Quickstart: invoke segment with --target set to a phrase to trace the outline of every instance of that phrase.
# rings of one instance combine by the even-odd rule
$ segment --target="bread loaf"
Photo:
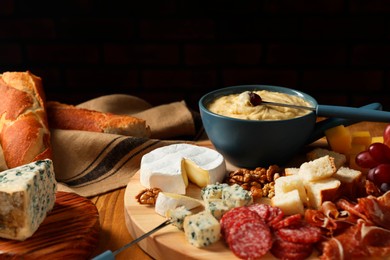
[[[45,98],[43,89],[41,79],[28,71],[25,72],[6,72],[0,75],[0,95],[2,99],[0,103],[0,143],[3,150],[4,158],[8,168],[12,168],[26,164],[41,159],[51,159],[50,137],[45,108]]]
[[[47,112],[50,128],[69,130],[79,130],[97,132],[116,134],[139,137],[150,137],[150,129],[145,120],[126,115],[118,115],[110,113],[106,113],[82,108],[54,101],[49,101],[47,104]]]

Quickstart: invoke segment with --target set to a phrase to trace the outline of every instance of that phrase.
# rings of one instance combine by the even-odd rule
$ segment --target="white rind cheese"
[[[162,191],[181,194],[185,195],[189,180],[201,188],[207,185],[223,181],[226,173],[226,165],[224,157],[216,151],[211,149],[190,144],[174,144],[158,148],[144,155],[141,160],[140,173],[140,182],[144,187],[151,188],[160,188]]]
[[[220,235],[221,227],[219,221],[213,217],[210,212],[205,211],[200,212],[200,213],[185,217],[183,226],[186,239],[192,245],[198,247],[205,247],[213,243],[218,241],[220,239]]]
[[[192,209],[203,205],[202,201],[196,199],[191,197],[173,193],[163,192],[159,192],[159,193],[156,200],[155,207],[155,211],[160,215],[166,218],[168,210],[172,210],[178,207],[183,206],[187,209],[190,210]]]
[[[24,240],[33,235],[45,218],[48,211],[52,209],[55,203],[57,186],[55,179],[52,162],[51,160],[41,160],[1,172],[0,173],[0,237],[17,240]]]

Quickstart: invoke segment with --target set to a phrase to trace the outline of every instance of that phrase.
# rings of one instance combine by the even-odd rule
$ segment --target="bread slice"
[[[151,132],[149,126],[146,125],[146,121],[142,119],[126,115],[118,115],[110,113],[106,113],[77,107],[72,105],[64,104],[59,102],[51,101],[47,103],[47,114],[50,128],[64,129],[67,130],[79,130],[97,132],[116,134],[139,137],[149,137]]]
[[[287,193],[293,190],[297,190],[299,194],[299,196],[301,200],[304,205],[307,205],[308,201],[306,191],[303,183],[299,175],[295,174],[296,175],[282,176],[280,177],[275,180],[274,190],[275,192],[275,196],[276,196]]]
[[[331,151],[327,149],[321,148],[316,148],[306,154],[306,158],[310,161],[312,161],[327,155],[334,158],[334,163],[337,169],[346,164],[347,159],[345,155],[337,152]]]
[[[332,177],[338,179],[341,183],[340,191],[340,195],[346,196],[347,197],[352,198],[356,197],[357,189],[357,188],[359,184],[362,180],[362,172],[358,170],[353,169],[346,167],[340,167],[337,171]]]
[[[289,168],[285,168],[284,171],[285,175],[287,176],[294,175],[298,175],[299,171],[299,168],[295,167],[287,167]]]
[[[278,207],[282,210],[285,215],[302,214],[303,216],[304,212],[304,206],[301,200],[298,190],[294,189],[286,193],[275,195],[271,200],[272,207],[273,206]]]
[[[305,183],[305,186],[307,193],[309,203],[309,207],[316,209],[319,209],[324,201],[333,201],[337,198],[339,194],[338,191],[341,184],[341,183],[338,179],[334,178],[325,178],[327,179],[319,180],[314,182],[310,181]]]
[[[319,158],[312,161],[306,162],[301,165],[299,169],[299,175],[304,182],[307,182],[320,180],[328,178],[333,175],[336,171],[336,167],[334,163],[334,158],[329,156],[330,155],[326,155],[324,156]]]

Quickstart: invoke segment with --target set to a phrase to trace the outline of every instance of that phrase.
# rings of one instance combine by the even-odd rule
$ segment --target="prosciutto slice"
[[[390,255],[390,192],[388,192],[379,197],[370,196],[358,199],[357,203],[353,203],[344,199],[341,199],[335,203],[340,213],[342,211],[348,212],[348,222],[355,223],[336,235],[321,243],[320,247],[322,252],[321,259],[349,259],[371,257],[382,257]],[[330,216],[323,212],[324,216]]]

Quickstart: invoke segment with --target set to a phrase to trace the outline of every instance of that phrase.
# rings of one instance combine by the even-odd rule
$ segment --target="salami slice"
[[[309,244],[318,242],[321,238],[321,232],[320,228],[311,225],[306,222],[300,221],[302,222],[298,225],[291,226],[280,228],[276,230],[275,229],[275,234],[284,240],[287,241],[295,243],[305,243]]]
[[[276,257],[282,259],[294,260],[298,260],[305,259],[312,254],[313,249],[313,245],[311,244],[303,244],[290,242],[286,241],[281,238],[276,234],[275,235],[275,239],[273,243],[273,245],[271,249],[271,253]]]
[[[251,210],[257,213],[260,217],[262,219],[266,222],[265,223],[272,227],[273,225],[283,219],[284,215],[283,211],[280,208],[271,206],[272,205],[257,203],[249,206],[247,207]]]
[[[265,255],[272,248],[273,240],[272,235],[270,229],[266,223],[259,218],[257,221],[252,219],[247,219],[240,221],[234,222],[230,229],[227,242],[229,247],[236,256],[242,259],[258,259]]]
[[[303,217],[299,214],[296,214],[286,217],[273,225],[274,230],[275,229],[279,229],[285,227],[293,226],[296,225],[300,225],[302,218]]]
[[[227,236],[228,232],[233,224],[237,222],[248,220],[255,221],[260,219],[260,217],[254,212],[248,209],[248,207],[244,206],[242,207],[237,207],[230,210],[223,215],[220,221],[221,229],[221,234],[227,241]]]

